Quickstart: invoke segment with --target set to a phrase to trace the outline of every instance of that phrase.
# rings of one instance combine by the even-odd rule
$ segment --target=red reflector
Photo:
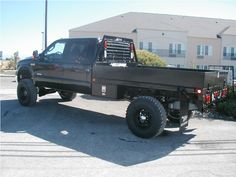
[[[215,91],[214,93],[214,97],[217,98],[219,97],[219,91]]]
[[[107,49],[108,45],[107,40],[104,40],[104,48]]]
[[[205,103],[210,104],[211,100],[211,98],[210,94],[206,94],[208,95],[205,95],[205,101],[204,99]]]
[[[134,57],[134,44],[132,43],[130,43],[130,55],[131,59],[135,60]]]
[[[222,91],[222,97],[226,97],[227,93],[228,93],[228,89],[226,88],[225,87]]]
[[[134,50],[134,44],[132,43],[130,43],[130,51],[133,52]]]

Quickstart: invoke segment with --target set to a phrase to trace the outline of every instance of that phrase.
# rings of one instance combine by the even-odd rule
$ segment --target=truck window
[[[66,43],[65,41],[61,41],[57,42],[53,44],[47,49],[46,50],[44,54],[45,58],[45,59],[53,61],[56,60],[62,60],[65,47]]]
[[[96,42],[95,40],[87,39],[82,39],[78,40],[71,42],[68,53],[68,62],[73,63],[90,64],[91,64],[93,59],[94,59],[95,55]]]

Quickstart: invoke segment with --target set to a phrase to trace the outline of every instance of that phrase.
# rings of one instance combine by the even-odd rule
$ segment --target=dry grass
[[[0,69],[1,71],[6,70],[14,70],[16,65],[14,60],[1,60],[0,63]]]

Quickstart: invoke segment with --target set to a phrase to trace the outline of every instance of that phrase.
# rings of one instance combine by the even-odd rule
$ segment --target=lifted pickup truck
[[[26,106],[31,106],[35,104],[38,96],[42,96],[57,91],[63,100],[70,101],[76,97],[76,93],[90,94],[96,96],[106,97],[114,99],[129,99],[131,102],[127,109],[126,118],[129,129],[137,136],[144,138],[150,138],[158,135],[162,133],[166,125],[167,119],[179,122],[180,130],[184,130],[187,125],[192,110],[202,110],[209,105],[213,104],[217,101],[222,99],[227,95],[226,74],[215,71],[158,67],[149,67],[138,64],[138,59],[136,55],[134,43],[131,39],[108,36],[104,36],[102,40],[94,38],[85,38],[61,39],[54,42],[40,54],[34,51],[32,59],[19,61],[17,68],[17,77],[18,81],[17,92],[18,99],[21,105]]]

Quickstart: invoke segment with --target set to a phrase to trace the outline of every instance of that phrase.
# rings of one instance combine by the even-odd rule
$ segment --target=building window
[[[139,49],[142,50],[143,50],[143,42],[139,42]]]
[[[148,51],[151,52],[152,52],[152,42],[148,42]]]
[[[212,46],[208,45],[197,45],[197,54],[198,58],[201,58],[205,56],[212,56],[213,50],[212,51]]]
[[[234,47],[223,47],[223,58],[226,59],[231,59],[235,60],[236,58],[236,48]]]
[[[174,56],[183,54],[183,45],[179,43],[170,43],[169,46],[169,54],[170,56]]]
[[[208,66],[206,65],[196,65],[196,69],[207,70],[208,68]]]

